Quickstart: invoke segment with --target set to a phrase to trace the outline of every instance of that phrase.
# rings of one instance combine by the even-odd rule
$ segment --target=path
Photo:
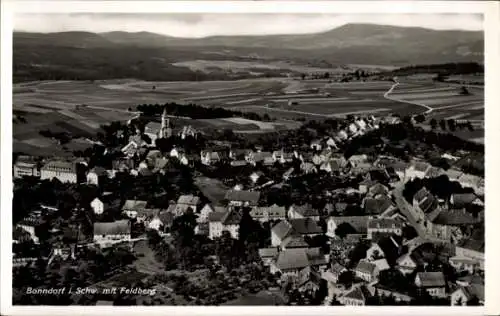
[[[394,98],[389,96],[392,92],[399,84],[400,83],[396,81],[394,85],[392,85],[390,89],[386,92],[384,94],[384,98],[389,99],[387,100],[395,101],[408,104],[416,105],[422,107],[423,107],[427,110],[423,113],[425,114],[428,114],[432,112],[433,110],[434,109],[424,104],[411,101],[403,100]]]

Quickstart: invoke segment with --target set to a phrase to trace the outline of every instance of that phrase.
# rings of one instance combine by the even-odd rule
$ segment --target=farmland
[[[261,122],[238,118],[192,120],[188,118],[177,118],[173,120],[174,124],[188,124],[199,129],[229,129],[242,133],[258,133],[299,127],[297,119],[320,119],[353,115],[397,113],[403,115],[428,112],[428,118],[445,119],[449,118],[477,121],[484,120],[484,89],[470,86],[468,95],[459,95],[460,86],[426,80],[401,79],[398,84],[388,81],[375,81],[342,83],[325,80],[301,80],[290,78],[261,78],[229,81],[152,82],[129,79],[90,81],[47,81],[16,84],[13,90],[13,109],[16,117],[21,117],[25,122],[14,120],[14,150],[26,152],[45,152],[63,155],[76,149],[91,145],[73,141],[63,147],[39,134],[42,129],[54,132],[66,132],[78,137],[88,138],[99,131],[99,126],[114,121],[126,121],[136,116],[135,107],[140,104],[162,104],[168,102],[176,102],[182,104],[192,103],[209,107],[220,107],[238,111],[268,114],[274,122]]]

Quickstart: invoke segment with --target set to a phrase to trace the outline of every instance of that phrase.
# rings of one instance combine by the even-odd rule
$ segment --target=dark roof
[[[181,204],[191,205],[195,206],[199,204],[200,200],[201,199],[197,196],[191,195],[181,195],[176,203]]]
[[[464,225],[477,223],[479,220],[475,218],[469,213],[464,210],[443,210],[433,219],[433,223],[437,224],[446,225]]]
[[[472,284],[470,285],[465,287],[461,287],[462,290],[469,300],[475,298],[479,299],[480,301],[484,301],[484,294],[485,292],[484,285],[478,284]]]
[[[419,272],[418,271],[417,276],[420,280],[422,288],[423,287],[444,287],[446,284],[444,274],[441,272]]]
[[[341,274],[344,271],[346,271],[346,268],[340,264],[338,263],[334,263],[333,265],[332,263],[331,269],[330,269],[333,274],[337,276]]]
[[[222,212],[217,212],[216,211],[209,213],[208,218],[208,220],[211,222],[222,222],[223,219],[227,212],[226,211]]]
[[[430,213],[439,208],[439,203],[436,197],[435,198],[432,194],[428,194],[418,205],[421,210],[425,213]]]
[[[293,248],[281,251],[276,262],[276,266],[280,269],[288,270],[291,269],[301,269],[311,265],[319,265],[326,264],[326,260],[324,256],[319,248]]]
[[[420,161],[416,161],[411,165],[413,166],[415,170],[422,172],[428,171],[427,170],[431,165],[429,163]]]
[[[366,233],[367,231],[369,216],[331,216],[333,217],[329,217],[334,220],[337,225],[337,226],[343,223],[347,223],[351,225],[358,233]]]
[[[369,291],[367,290],[365,286],[361,285],[362,286],[357,286],[353,288],[348,292],[344,294],[344,297],[361,301],[366,302],[367,298],[369,298],[371,296]]]
[[[460,194],[452,194],[450,200],[454,203],[451,203],[455,206],[461,207],[462,206],[466,206],[470,204],[475,200],[479,198],[473,193],[462,193]]]
[[[292,226],[288,221],[284,220],[282,221],[281,221],[274,226],[273,225],[272,230],[277,237],[282,240],[288,236],[293,230]]]
[[[415,192],[413,199],[418,202],[420,203],[422,200],[430,194],[426,188],[424,187],[422,187],[416,194]]]
[[[317,222],[309,218],[302,218],[298,219],[292,219],[288,220],[291,225],[293,229],[296,233],[304,235],[309,234],[318,234],[323,232],[321,227],[317,224]]]
[[[466,239],[468,240],[464,240],[457,245],[459,247],[476,251],[484,253],[485,249],[485,243],[484,239],[482,240]]]
[[[94,223],[94,235],[111,235],[126,234],[130,234],[131,230],[131,225],[129,220],[118,220],[120,221],[110,222],[98,222]]]
[[[445,174],[444,170],[442,168],[432,167],[428,169],[425,175],[426,177],[433,178],[439,177],[441,175]]]
[[[317,284],[321,281],[321,276],[318,271],[311,267],[312,266],[308,266],[299,271],[299,285],[301,286],[305,284],[310,281]]]
[[[386,194],[389,192],[388,188],[384,185],[378,182],[369,188],[369,193],[373,195]]]
[[[239,211],[232,209],[228,211],[222,219],[222,223],[225,225],[236,225],[240,223],[242,217]]]
[[[385,195],[377,198],[366,198],[365,201],[364,205],[365,213],[375,215],[379,215],[391,207],[394,206],[391,199]]]
[[[293,205],[293,210],[299,214],[305,217],[310,217],[319,216],[319,211],[315,209],[309,204],[306,204],[302,205]]]
[[[309,246],[306,241],[305,241],[303,236],[299,235],[292,235],[285,238],[280,245],[283,248],[302,248],[307,247]]]
[[[252,205],[257,205],[258,202],[260,197],[260,192],[258,191],[254,191],[234,190],[228,190],[224,198],[230,201],[239,201],[248,202]]]
[[[107,175],[107,172],[105,168],[98,166],[97,166],[93,168],[89,171],[89,173],[92,172],[98,175],[99,176],[103,176]]]
[[[173,213],[165,211],[162,211],[158,213],[158,217],[163,224],[163,225],[168,226],[172,225],[174,220],[175,216]]]

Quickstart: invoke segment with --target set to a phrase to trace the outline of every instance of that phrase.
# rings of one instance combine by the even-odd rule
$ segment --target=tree
[[[443,131],[446,130],[446,121],[443,119],[442,118],[439,122],[439,124],[441,128]]]
[[[330,77],[330,76],[329,72],[325,72],[323,77],[326,79],[329,79]]]
[[[423,114],[419,114],[414,117],[416,118],[414,118],[417,123],[423,123],[425,120],[425,116]]]
[[[304,80],[305,80],[306,76],[305,74],[301,74],[301,79]]]
[[[344,288],[348,288],[351,286],[354,281],[354,275],[352,271],[348,270],[341,273],[338,278],[338,283],[344,286]]]
[[[430,125],[433,130],[436,129],[437,125],[437,120],[434,118],[433,117],[430,121]]]
[[[455,131],[456,129],[456,123],[454,119],[450,119],[446,122],[448,123],[448,127],[450,131]]]
[[[345,238],[347,235],[351,234],[355,234],[356,232],[355,228],[353,226],[346,222],[344,222],[337,226],[337,227],[335,230],[335,235],[341,238]]]
[[[470,95],[470,93],[468,89],[464,86],[463,85],[460,89],[460,95]]]

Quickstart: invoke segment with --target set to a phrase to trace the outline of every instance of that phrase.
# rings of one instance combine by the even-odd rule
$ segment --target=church
[[[169,138],[173,135],[173,131],[168,116],[166,108],[165,108],[162,114],[161,119],[161,123],[153,122],[149,122],[145,127],[144,134],[148,135],[154,145],[156,139],[160,138]]]

